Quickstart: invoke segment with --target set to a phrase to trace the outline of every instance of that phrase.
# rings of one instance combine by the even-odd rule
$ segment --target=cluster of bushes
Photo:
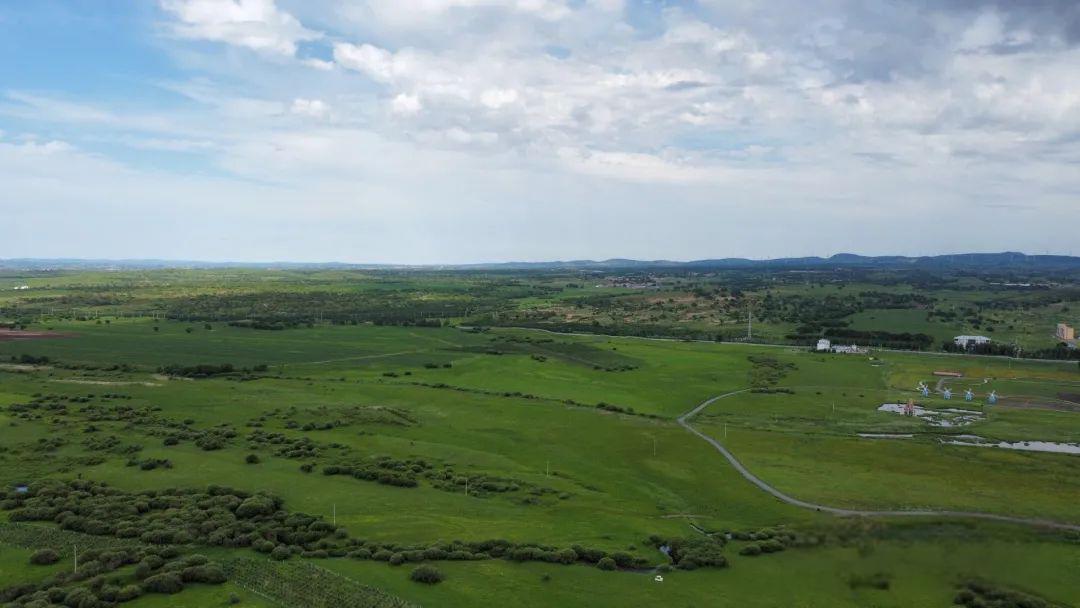
[[[83,480],[59,481],[50,480],[32,485],[27,493],[10,492],[0,495],[0,507],[12,522],[55,522],[64,530],[135,541],[162,548],[178,545],[248,547],[282,561],[297,556],[313,558],[338,557],[383,561],[393,564],[442,560],[500,559],[568,564],[583,564],[624,569],[648,567],[648,559],[625,552],[612,552],[576,545],[566,548],[530,543],[515,543],[499,539],[472,542],[456,541],[422,545],[406,545],[349,538],[345,530],[313,516],[285,511],[279,498],[266,494],[253,494],[226,487],[212,486],[203,491],[188,489],[149,490],[132,493],[121,491],[105,484]],[[687,541],[678,543],[679,560],[691,559],[699,566],[719,564],[710,547]],[[185,574],[187,568],[206,564],[190,564],[162,571],[150,566],[139,579],[162,574],[178,574],[182,582],[192,580],[198,570]],[[153,583],[163,589],[176,585],[172,575]]]
[[[186,583],[220,584],[227,580],[224,567],[199,554],[183,556],[176,547],[141,547],[134,548],[91,550],[80,553],[79,570],[58,572],[40,581],[13,586],[0,591],[0,599],[5,605],[38,608],[59,605],[75,608],[105,608],[136,599],[146,593],[174,594],[182,591]],[[44,565],[56,563],[61,557],[55,550],[47,548],[36,551],[31,557],[31,564]],[[134,566],[132,575],[119,575],[114,572],[128,566]]]
[[[963,582],[960,589],[954,598],[953,604],[973,608],[1048,608],[1053,605],[1042,598],[1021,592],[1002,588],[982,580],[969,580]]]
[[[701,567],[723,568],[728,566],[728,561],[723,552],[726,542],[724,538],[719,536],[665,539],[653,535],[649,540],[651,544],[666,553],[676,568],[684,570],[694,570]]]
[[[530,495],[523,500],[525,504],[537,504],[540,497],[550,494],[559,494],[560,500],[571,497],[552,488],[538,486],[521,480],[481,474],[468,476],[457,474],[451,466],[437,467],[423,459],[396,459],[384,455],[368,461],[356,463],[327,465],[322,468],[323,475],[348,475],[360,480],[371,481],[386,485],[409,488],[419,486],[419,479],[427,479],[435,489],[451,492],[464,492],[467,488],[470,496],[480,498],[496,494],[512,493],[524,490]],[[308,473],[312,467],[305,469],[305,464],[301,469]]]
[[[141,445],[135,444],[125,444],[116,435],[93,435],[83,440],[82,445],[87,451],[100,454],[133,455],[139,453],[143,449]],[[93,433],[99,430],[94,425],[90,425],[84,428],[84,432]]]
[[[551,399],[529,393],[524,393],[520,391],[498,391],[456,386],[445,383],[429,383],[413,381],[412,385],[438,389],[446,389],[461,392],[511,398],[519,398],[531,400]],[[627,407],[610,404],[603,402],[596,404],[590,404],[570,399],[564,399],[559,402],[568,405],[578,407],[591,407],[619,413],[653,419],[661,419],[660,415],[636,412],[632,407]]]
[[[804,542],[795,532],[790,530],[778,530],[766,528],[756,531],[737,531],[731,533],[731,538],[743,541],[752,541],[740,548],[739,555],[750,556],[755,556],[783,551],[790,546],[795,546]]]
[[[752,355],[747,357],[752,365],[749,375],[749,382],[752,387],[759,388],[765,388],[776,384],[781,380],[791,371],[796,369],[795,363],[783,362],[771,356],[759,355]]]
[[[53,453],[68,443],[65,439],[59,436],[52,436],[50,437],[43,437],[26,447],[32,452],[43,454]]]
[[[101,536],[134,539],[153,545],[196,544],[232,547],[247,547],[258,541],[302,547],[334,536],[337,528],[310,516],[282,511],[280,498],[265,494],[254,494],[219,486],[211,486],[204,491],[181,489],[149,490],[136,493],[123,492],[103,484],[81,480],[50,481],[32,485],[26,494],[8,493],[0,503],[11,521],[34,521],[55,522],[63,529]]]
[[[610,563],[613,569],[631,569],[644,568],[650,565],[646,558],[625,552],[608,553],[603,550],[574,545],[565,549],[546,545],[526,543],[514,543],[499,539],[467,542],[463,541],[441,542],[427,546],[419,545],[406,546],[349,539],[351,547],[344,555],[356,559],[385,561],[393,565],[430,561],[461,561],[491,559],[500,559],[519,562],[541,562],[566,565],[577,564],[593,565],[604,569]],[[335,551],[330,551],[329,555],[333,556]]]
[[[171,469],[173,468],[173,463],[168,459],[147,459],[141,460],[133,459],[129,459],[125,465],[129,467],[137,467],[141,470],[146,471],[153,470],[158,468]]]
[[[616,372],[623,372],[638,370],[638,366],[632,365],[625,365],[610,367],[605,367],[597,365],[593,365],[593,369],[597,371]]]
[[[278,331],[300,326],[299,322],[264,321],[262,320],[240,320],[238,321],[230,321],[227,325],[234,327],[248,329]]]
[[[12,355],[9,359],[15,363],[29,365],[48,365],[52,360],[47,356],[37,356],[24,353],[18,356]]]
[[[230,440],[237,436],[237,432],[230,427],[222,427],[199,432],[195,439],[195,445],[205,451],[213,451],[222,449],[228,445]]]
[[[633,408],[628,406],[622,406],[611,404],[604,402],[599,402],[594,406],[598,409],[611,412],[630,414],[632,415],[636,413]]]
[[[472,294],[467,298],[461,298],[454,285],[452,297],[431,298],[432,291],[424,289],[422,299],[413,292],[394,290],[376,293],[346,293],[334,291],[267,291],[202,295],[172,299],[168,301],[167,317],[180,320],[223,321],[234,327],[261,330],[281,330],[300,327],[313,327],[316,320],[342,325],[356,325],[360,323],[422,327],[441,327],[444,319],[465,317],[472,312],[492,309],[504,303],[503,296]]]
[[[294,459],[308,459],[318,457],[321,453],[321,447],[308,437],[292,437],[279,433],[268,433],[257,429],[248,435],[247,439],[252,447],[269,447],[273,449],[276,456]]]
[[[170,376],[178,377],[199,378],[206,378],[223,375],[232,374],[237,371],[234,365],[229,363],[222,364],[200,364],[189,366],[174,364],[163,366],[158,368],[158,373]]]
[[[769,394],[788,394],[792,395],[796,393],[793,389],[781,387],[756,387],[751,389],[750,393]]]
[[[347,475],[361,480],[374,481],[384,485],[403,487],[415,487],[419,485],[415,475],[431,467],[427,463],[421,460],[415,461],[398,461],[387,458],[370,463],[351,465],[328,465],[322,468],[323,475]]]
[[[923,333],[915,333],[905,332],[897,333],[882,331],[859,330],[844,328],[829,328],[824,331],[824,336],[835,341],[849,342],[857,345],[882,347],[911,350],[925,350],[934,344],[933,336]]]
[[[250,367],[237,368],[230,363],[222,364],[200,364],[189,366],[174,364],[158,367],[158,373],[173,377],[200,378],[207,378],[233,375],[237,373],[247,374],[268,372],[268,365],[261,364]]]

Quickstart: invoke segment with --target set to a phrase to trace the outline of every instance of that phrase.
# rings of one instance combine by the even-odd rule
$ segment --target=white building
[[[816,347],[816,351],[829,351],[831,348],[831,344],[830,340],[826,339],[819,339]]]
[[[964,335],[954,337],[954,344],[955,344],[964,348],[968,348],[979,345],[988,344],[991,342],[991,338],[984,336]]]
[[[833,346],[831,350],[836,353],[843,354],[864,354],[868,352],[868,349],[862,348],[856,345],[836,345],[838,346]]]

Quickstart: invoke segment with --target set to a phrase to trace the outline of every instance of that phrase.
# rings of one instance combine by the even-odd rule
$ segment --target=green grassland
[[[1080,604],[1080,590],[1072,580],[1080,562],[1080,543],[1067,533],[965,520],[851,521],[782,503],[745,481],[714,448],[677,425],[676,417],[712,396],[758,387],[714,402],[691,422],[729,448],[752,472],[791,496],[833,506],[884,509],[954,509],[1080,522],[1079,456],[945,445],[940,440],[970,432],[990,439],[1080,442],[1080,413],[1062,406],[1062,394],[1080,392],[1076,363],[888,352],[852,357],[814,354],[802,348],[548,333],[528,329],[307,324],[281,330],[249,329],[218,321],[108,316],[107,321],[51,318],[30,327],[64,337],[0,342],[0,485],[83,478],[127,492],[220,485],[279,496],[286,510],[320,517],[354,540],[414,545],[495,539],[560,547],[579,545],[638,557],[650,566],[606,571],[581,562],[569,565],[499,559],[433,562],[447,579],[431,587],[408,580],[413,565],[392,566],[372,559],[295,557],[424,606],[624,606],[628,605],[865,606],[949,605],[961,581],[975,577],[1061,605]],[[135,294],[131,309],[201,290],[272,290],[266,283],[296,281],[292,273],[262,277],[242,272],[214,284],[201,272],[174,271],[175,275],[71,275],[24,279],[27,283],[75,293],[113,283]],[[748,541],[732,540],[723,549],[729,567],[665,571],[663,583],[652,578],[669,559],[646,539],[651,535],[674,539],[768,528],[811,536],[821,541],[754,557],[739,554]],[[234,592],[244,605],[264,605],[256,596],[230,584],[190,586],[177,595],[144,594],[132,606],[222,606]],[[968,427],[939,428],[876,408],[913,397],[927,408],[971,407],[987,415]],[[420,462],[455,481],[417,471],[412,488],[325,472],[329,466]],[[0,586],[38,579],[58,566],[29,566],[29,550],[0,543]],[[946,386],[977,390],[978,402],[919,397],[914,388],[942,368],[964,373]],[[355,290],[398,290],[415,296],[417,280],[401,279],[400,285],[328,272],[295,289],[323,289],[347,278],[370,283]],[[233,371],[196,378],[162,375],[160,367],[228,364]],[[259,432],[318,447],[313,453],[291,457],[275,444],[257,441]],[[620,290],[587,285],[536,299],[609,296]],[[443,300],[464,287],[453,279],[431,277],[421,281]],[[251,549],[195,548],[213,558],[258,557]],[[153,412],[142,418],[110,418],[119,407]],[[912,439],[864,439],[858,433],[911,433]],[[856,583],[878,573],[889,580],[886,590]],[[986,407],[984,396],[995,389],[1004,403]],[[221,431],[219,444],[208,450],[199,441]],[[1036,406],[1008,405],[1014,397]],[[538,282],[546,290],[566,283]]]

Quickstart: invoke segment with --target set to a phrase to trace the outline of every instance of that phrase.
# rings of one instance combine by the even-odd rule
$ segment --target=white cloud
[[[336,43],[333,48],[334,60],[346,68],[362,72],[376,80],[384,82],[391,82],[400,70],[396,64],[394,55],[387,51],[369,44],[354,45],[347,43]]]
[[[400,93],[392,100],[391,104],[392,112],[399,115],[410,116],[420,112],[422,108],[422,104],[418,96],[405,93]]]
[[[637,6],[629,12],[620,0],[403,0],[395,2],[348,0],[163,0],[175,34],[257,50],[241,54],[213,45],[169,44],[181,75],[157,86],[179,97],[166,111],[139,98],[110,98],[59,91],[6,91],[0,99],[0,117],[49,137],[0,140],[0,179],[17,217],[45,225],[44,204],[74,215],[80,200],[111,200],[130,218],[151,204],[211,215],[214,200],[223,211],[266,218],[244,246],[261,252],[310,219],[314,236],[274,256],[412,262],[620,255],[663,257],[820,253],[823,241],[868,250],[917,246],[975,248],[996,226],[980,205],[1021,200],[1038,212],[1008,221],[1031,227],[1031,238],[1001,248],[1072,237],[1080,187],[1080,51],[1042,21],[1013,13],[1005,2],[992,11],[892,3],[869,9],[853,0],[765,7],[759,3],[702,0],[694,10]],[[115,155],[116,146],[186,153],[175,172],[157,166],[160,155]],[[913,214],[932,214],[939,220],[913,240],[894,231]],[[332,48],[332,60],[309,58],[296,47],[319,36],[318,49]],[[226,223],[199,226],[225,244]],[[223,257],[229,248],[203,239],[196,244]],[[554,231],[566,236],[554,244],[543,236]],[[733,244],[713,237],[726,228]],[[768,251],[770,241],[793,249]],[[969,226],[958,238],[950,225]],[[566,227],[572,214],[581,226]]]
[[[482,92],[480,98],[482,104],[491,109],[498,109],[504,106],[514,103],[518,98],[518,94],[516,90],[512,89],[506,89],[492,88]]]
[[[324,101],[317,99],[308,99],[298,98],[293,100],[292,104],[290,108],[291,113],[314,118],[325,118],[329,116],[330,112],[330,108]]]
[[[293,16],[277,8],[274,0],[161,0],[161,7],[174,15],[180,22],[173,24],[173,31],[181,37],[216,41],[247,48],[257,51],[294,57],[299,42],[319,39],[321,34],[306,28]]]

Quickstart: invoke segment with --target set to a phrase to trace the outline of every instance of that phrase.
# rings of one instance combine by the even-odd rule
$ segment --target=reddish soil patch
[[[17,330],[0,328],[0,342],[6,341],[29,340],[40,339],[63,338],[72,337],[72,334],[57,332],[44,332]]]

